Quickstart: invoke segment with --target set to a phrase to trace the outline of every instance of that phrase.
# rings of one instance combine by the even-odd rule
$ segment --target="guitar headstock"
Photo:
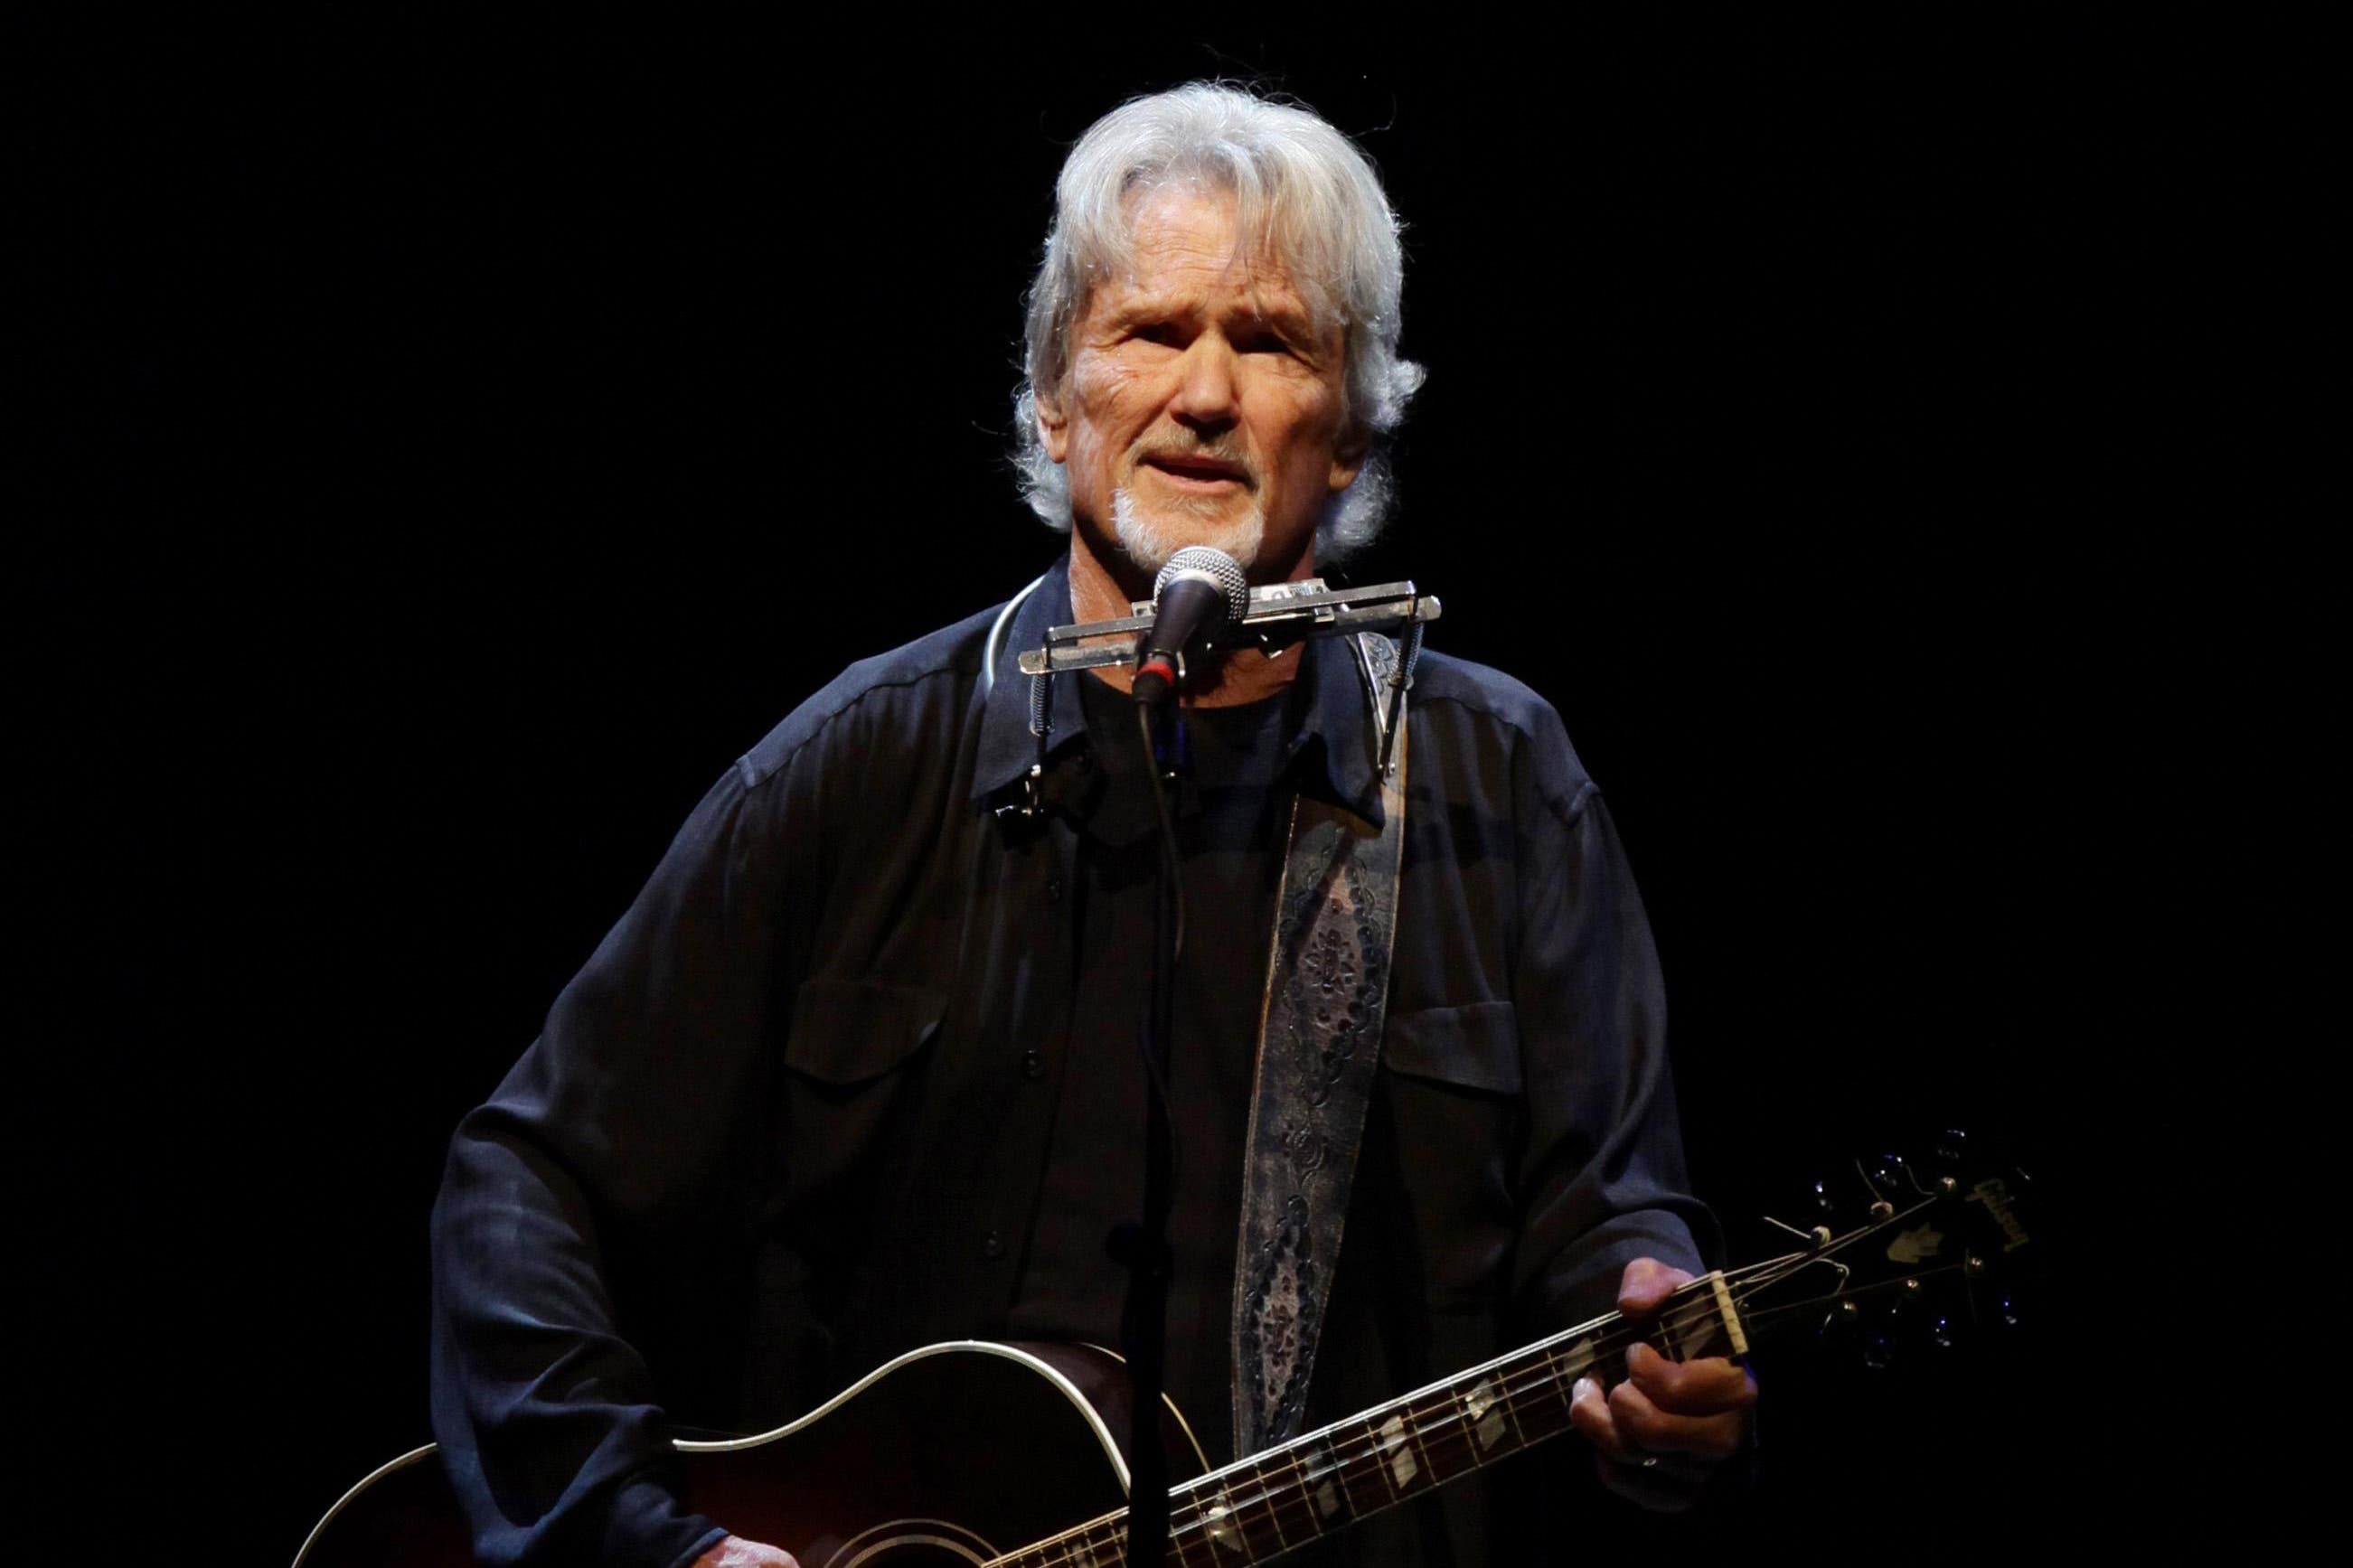
[[[1883,1369],[1912,1354],[1941,1355],[1968,1342],[2009,1335],[2021,1324],[2018,1264],[2031,1249],[2031,1184],[2015,1165],[1976,1162],[1965,1132],[1947,1129],[1915,1153],[1881,1151],[1817,1177],[1791,1211],[1764,1216],[1770,1232],[1788,1250],[1727,1275],[1751,1336],[1807,1328],[1833,1344],[1853,1348],[1869,1366]]]

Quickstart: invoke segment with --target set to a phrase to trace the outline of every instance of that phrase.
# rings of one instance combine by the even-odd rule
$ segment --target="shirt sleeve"
[[[1624,1264],[1645,1255],[1699,1273],[1715,1236],[1712,1215],[1690,1193],[1667,1052],[1665,1005],[1658,957],[1631,872],[1599,793],[1582,773],[1555,712],[1542,705],[1535,732],[1525,737],[1513,767],[1520,936],[1511,984],[1521,1036],[1529,1124],[1516,1186],[1525,1195],[1513,1295],[1530,1328],[1554,1329],[1611,1310]]]
[[[678,1504],[662,1396],[635,1334],[640,1309],[726,1289],[755,1184],[772,1054],[766,1047],[776,941],[762,844],[776,841],[743,769],[713,786],[681,830],[643,892],[556,1001],[542,1033],[487,1103],[465,1117],[452,1141],[432,1226],[434,1292],[431,1390],[433,1427],[484,1563],[684,1564],[723,1536],[721,1527]]]

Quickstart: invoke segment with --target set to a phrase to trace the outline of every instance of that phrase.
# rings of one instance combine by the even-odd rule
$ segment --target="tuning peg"
[[[1931,1345],[1940,1351],[1953,1350],[1956,1342],[1954,1329],[1949,1317],[1940,1313],[1932,1321],[1927,1337]]]
[[[1866,1212],[1873,1223],[1883,1223],[1894,1214],[1891,1194],[1905,1195],[1908,1186],[1908,1170],[1899,1155],[1883,1154],[1873,1161],[1856,1160],[1854,1168],[1873,1199]]]
[[[1818,1215],[1828,1216],[1835,1213],[1836,1205],[1830,1194],[1829,1184],[1825,1180],[1816,1179],[1811,1185],[1813,1205]]]
[[[1947,1165],[1959,1165],[1965,1162],[1968,1143],[1968,1134],[1960,1129],[1946,1129],[1938,1140],[1935,1150],[1936,1160]]]
[[[1809,1229],[1802,1229],[1768,1215],[1761,1215],[1765,1223],[1802,1241],[1810,1247],[1818,1250],[1828,1246],[1833,1237],[1830,1226],[1818,1225]]]

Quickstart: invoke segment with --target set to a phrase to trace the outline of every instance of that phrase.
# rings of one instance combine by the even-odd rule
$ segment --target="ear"
[[[1069,426],[1067,412],[1062,405],[1059,390],[1052,393],[1040,389],[1033,394],[1033,405],[1044,448],[1048,456],[1058,464],[1066,462],[1069,444]]]
[[[1352,484],[1359,474],[1369,453],[1371,440],[1368,434],[1347,437],[1335,447],[1327,479],[1328,491],[1335,496]]]

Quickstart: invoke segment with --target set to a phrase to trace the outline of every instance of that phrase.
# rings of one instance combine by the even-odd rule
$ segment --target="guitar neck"
[[[1614,1312],[1229,1466],[1172,1490],[1167,1562],[1174,1568],[1237,1568],[1265,1562],[1568,1429],[1571,1394],[1577,1379],[1598,1367],[1620,1369],[1627,1348],[1641,1340],[1676,1360],[1704,1353],[1746,1352],[1746,1336],[1722,1275],[1713,1272],[1681,1289],[1639,1330]],[[1119,1510],[995,1560],[986,1568],[1124,1568],[1127,1510]]]

